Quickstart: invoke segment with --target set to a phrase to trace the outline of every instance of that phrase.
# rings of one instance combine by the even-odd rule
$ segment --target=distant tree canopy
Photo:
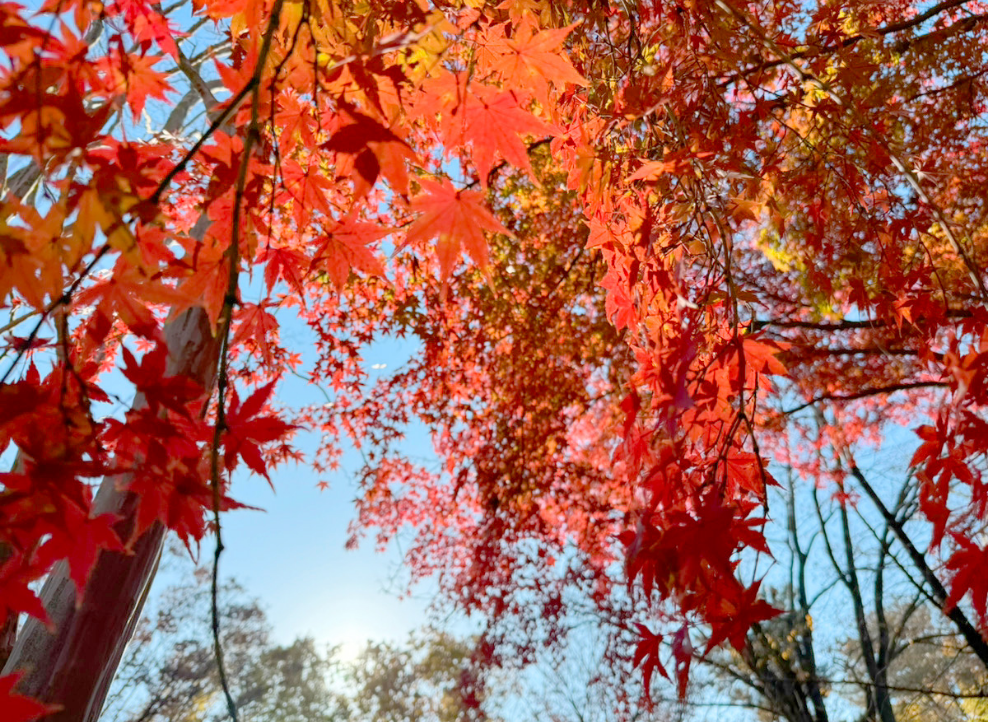
[[[188,582],[180,582],[163,590],[152,602],[152,614],[141,619],[122,660],[100,722],[206,722],[227,719],[211,634],[210,570],[197,566]],[[320,650],[311,638],[298,639],[285,646],[270,641],[270,623],[258,600],[251,598],[235,581],[228,581],[218,590],[222,601],[219,611],[225,667],[237,705],[244,719],[254,722],[342,722],[351,720],[344,697],[330,686],[341,670],[335,649]],[[193,565],[172,559],[171,567],[187,573]]]
[[[543,722],[582,722],[613,719],[605,697],[615,691],[612,685],[595,678],[600,673],[571,664],[567,674],[543,664],[532,679],[493,674],[475,661],[477,638],[459,637],[427,626],[414,632],[404,642],[370,641],[349,660],[337,646],[321,650],[311,638],[301,638],[282,646],[271,641],[271,624],[260,600],[251,597],[232,579],[220,585],[220,621],[226,671],[240,716],[250,722]],[[152,595],[148,612],[139,622],[112,685],[100,722],[219,722],[227,717],[211,638],[210,571],[192,565],[179,549],[166,559],[166,577],[180,580]],[[586,645],[581,651],[593,659],[598,651]],[[663,718],[646,716],[643,709],[641,721]]]

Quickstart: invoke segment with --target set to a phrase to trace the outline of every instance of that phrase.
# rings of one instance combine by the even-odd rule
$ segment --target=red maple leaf
[[[643,624],[637,623],[633,626],[637,628],[640,638],[636,646],[633,662],[635,668],[641,666],[646,700],[651,701],[651,682],[653,674],[657,671],[668,680],[668,674],[659,659],[660,645],[664,636],[660,634],[654,634]]]
[[[357,175],[354,179],[355,193],[358,197],[365,195],[376,182],[379,176],[384,176],[396,193],[403,196],[408,193],[408,176],[405,164],[406,160],[414,163],[418,160],[411,148],[391,129],[370,117],[351,110],[348,114],[352,117],[354,122],[342,127],[321,147],[350,157]]]
[[[711,619],[711,633],[706,648],[707,652],[727,640],[739,652],[744,649],[747,632],[753,624],[776,617],[780,612],[763,599],[757,599],[760,582],[731,593],[726,593],[726,590],[718,590],[718,597],[720,598],[719,613]]]
[[[186,301],[186,296],[170,286],[145,278],[138,272],[121,264],[109,278],[80,291],[75,300],[75,307],[97,305],[87,324],[89,333],[96,339],[103,339],[117,317],[134,333],[150,340],[158,340],[160,336],[159,325],[148,305],[152,303],[171,304]]]
[[[120,53],[119,68],[123,75],[123,81],[125,85],[127,101],[130,106],[135,120],[139,118],[147,100],[152,97],[161,100],[167,100],[167,92],[173,90],[167,79],[169,74],[153,69],[161,60],[162,56],[140,56],[133,54],[129,54],[124,51]]]
[[[238,395],[234,389],[231,403],[225,417],[226,431],[223,436],[224,450],[224,462],[228,471],[232,471],[236,465],[237,455],[241,457],[250,469],[270,481],[265,462],[261,453],[261,445],[282,439],[297,426],[286,423],[274,415],[260,415],[274,389],[275,381],[259,388],[249,397],[241,403]]]
[[[305,295],[303,283],[305,279],[308,262],[306,254],[296,249],[269,245],[257,256],[256,263],[266,263],[264,275],[267,290],[269,295],[279,279],[283,279],[296,292],[298,300],[303,300]]]
[[[127,346],[121,347],[125,365],[121,370],[125,377],[129,379],[142,394],[153,412],[162,406],[182,416],[190,417],[189,404],[202,396],[202,389],[189,378],[184,376],[166,376],[168,352],[167,347],[163,342],[143,356],[139,365]]]
[[[77,600],[81,601],[85,584],[101,550],[122,550],[123,546],[113,527],[116,518],[110,514],[103,514],[95,517],[71,504],[66,504],[59,517],[59,527],[52,530],[50,537],[37,552],[41,561],[66,559],[69,566],[70,575],[76,586]]]
[[[283,162],[282,169],[282,176],[286,187],[293,201],[293,214],[298,227],[303,228],[307,226],[312,216],[313,211],[318,211],[327,217],[331,216],[331,210],[328,199],[328,195],[333,186],[331,180],[322,174],[317,163],[309,163],[304,167],[294,160],[288,159]]]
[[[159,520],[187,543],[189,538],[199,539],[205,531],[203,510],[212,508],[213,498],[203,447],[212,437],[208,426],[195,414],[164,413],[149,406],[128,411],[125,423],[113,418],[107,420],[106,443],[113,449],[120,483],[139,497],[139,505],[131,538],[125,540],[128,545]]]
[[[689,672],[693,659],[694,650],[690,639],[688,627],[684,625],[675,633],[671,646],[676,669],[677,687],[678,693],[681,699],[685,699],[689,676]]]
[[[145,50],[149,48],[152,42],[156,43],[160,48],[177,60],[178,56],[178,49],[174,39],[182,35],[169,19],[153,5],[142,0],[117,0],[106,8],[115,14],[123,16],[131,33]]]
[[[238,326],[232,340],[233,346],[247,339],[252,339],[256,347],[260,352],[264,362],[270,366],[274,363],[271,351],[271,340],[276,339],[279,326],[277,319],[265,310],[266,304],[248,304],[243,305],[237,312]]]
[[[25,613],[38,619],[47,625],[51,624],[48,614],[39,598],[28,586],[37,576],[38,572],[34,565],[24,565],[22,556],[16,553],[0,567],[0,625],[4,622],[10,614]]]
[[[726,459],[728,494],[732,498],[739,488],[752,493],[759,499],[765,499],[765,485],[776,486],[780,485],[770,475],[757,455],[751,453],[731,452]]]
[[[44,704],[24,695],[17,694],[14,690],[18,681],[23,676],[24,672],[17,672],[0,678],[0,707],[3,711],[4,722],[32,722],[59,710],[60,706]]]
[[[954,572],[950,587],[950,592],[944,603],[944,612],[952,610],[966,593],[970,591],[972,604],[982,627],[988,626],[988,576],[985,572],[988,567],[988,549],[983,549],[974,542],[959,534],[952,534],[953,538],[960,548],[953,553],[947,562],[947,568]]]

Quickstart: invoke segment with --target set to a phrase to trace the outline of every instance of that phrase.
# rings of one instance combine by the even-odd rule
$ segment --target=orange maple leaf
[[[121,54],[120,67],[128,105],[131,109],[135,122],[140,116],[149,97],[159,100],[167,100],[167,93],[173,89],[169,82],[167,73],[155,70],[155,66],[161,61],[162,56],[139,56],[132,54]]]
[[[525,170],[534,178],[526,147],[519,136],[530,135],[558,135],[558,129],[538,118],[526,109],[531,99],[531,93],[519,91],[502,91],[470,82],[466,73],[451,73],[426,82],[426,99],[415,111],[422,117],[438,117],[447,154],[468,144],[473,145],[473,159],[481,181],[485,187],[496,155],[500,155],[505,161]]]
[[[519,27],[514,37],[504,40],[504,54],[494,64],[494,69],[498,71],[516,87],[531,87],[537,97],[544,105],[548,103],[548,82],[558,86],[569,83],[579,86],[587,86],[588,82],[574,67],[560,47],[566,37],[576,25],[571,25],[559,29],[537,32],[529,21]]]
[[[486,188],[496,153],[514,166],[526,170],[533,179],[534,175],[528,155],[528,151],[520,136],[525,134],[544,135],[551,133],[553,128],[523,108],[523,99],[513,92],[501,92],[487,97],[475,96],[467,105],[463,114],[463,121],[460,132],[460,139],[472,142],[474,150],[473,158],[482,183]]]
[[[438,236],[437,253],[443,282],[448,278],[462,250],[466,251],[483,270],[488,266],[488,248],[483,230],[512,235],[482,204],[483,193],[476,191],[459,191],[446,178],[441,183],[425,180],[420,181],[424,192],[411,199],[412,210],[423,213],[409,229],[403,246],[408,244],[427,241]]]
[[[223,309],[229,282],[229,262],[222,247],[214,245],[210,246],[204,245],[190,264],[189,273],[180,283],[177,290],[183,298],[172,305],[171,312],[173,317],[193,306],[200,306],[206,311],[211,327],[215,330],[216,324]]]
[[[778,354],[785,350],[784,344],[762,339],[757,339],[753,336],[748,336],[743,338],[743,350],[746,363],[754,370],[759,373],[775,375],[786,375],[788,372],[784,364],[777,358]]]

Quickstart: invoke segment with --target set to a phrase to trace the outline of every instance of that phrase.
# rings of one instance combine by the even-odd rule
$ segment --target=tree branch
[[[848,394],[825,394],[792,408],[781,412],[786,416],[803,410],[823,401],[836,401],[840,402],[857,400],[873,396],[923,388],[942,388],[949,387],[949,383],[940,381],[928,381],[924,382],[909,382],[868,389]]]
[[[924,555],[918,550],[899,522],[884,504],[874,489],[852,459],[848,458],[851,474],[877,508],[896,537],[906,550],[911,559],[931,589],[938,606],[943,609],[948,595],[946,589],[926,562]],[[975,654],[988,669],[988,644],[959,607],[955,605],[946,615],[951,619]]]
[[[868,35],[860,34],[850,36],[838,43],[814,49],[810,48],[806,50],[790,54],[785,57],[763,62],[749,67],[728,76],[717,85],[722,88],[736,82],[741,78],[759,72],[786,65],[792,60],[809,58],[835,53],[853,46],[865,39],[874,35],[885,36],[914,28],[943,12],[963,5],[970,0],[943,0],[942,2],[930,8],[911,19],[872,30]],[[925,36],[921,36],[903,47],[899,51],[907,49],[918,40],[922,40]]]

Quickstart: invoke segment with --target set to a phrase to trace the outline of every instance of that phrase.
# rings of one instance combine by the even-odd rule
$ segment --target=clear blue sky
[[[370,638],[404,639],[410,630],[426,622],[426,607],[433,591],[428,585],[417,588],[413,598],[398,599],[407,588],[407,577],[400,569],[401,554],[394,545],[385,553],[376,553],[372,537],[354,551],[344,549],[358,489],[351,475],[360,465],[360,455],[351,449],[344,454],[340,471],[323,478],[306,465],[278,467],[272,474],[275,493],[261,477],[243,474],[236,477],[231,494],[240,502],[263,508],[264,512],[241,510],[225,515],[223,530],[225,550],[220,565],[223,576],[233,576],[262,601],[279,641],[287,642],[299,635],[313,635],[319,643],[344,644],[343,654],[352,654]],[[384,341],[369,350],[364,360],[370,383],[380,373],[392,373],[415,349],[410,342]],[[283,339],[292,339],[289,345],[304,356],[303,373],[312,367],[311,333],[287,311],[279,314]],[[302,406],[322,397],[321,393],[289,374],[276,389],[277,403],[288,406]],[[410,454],[420,457],[433,455],[431,442],[424,428],[412,429],[403,447]],[[312,453],[319,441],[311,431],[296,438],[304,452]],[[214,540],[208,537],[203,543],[202,562],[211,562]],[[315,485],[322,479],[330,482],[330,489],[320,492]]]

